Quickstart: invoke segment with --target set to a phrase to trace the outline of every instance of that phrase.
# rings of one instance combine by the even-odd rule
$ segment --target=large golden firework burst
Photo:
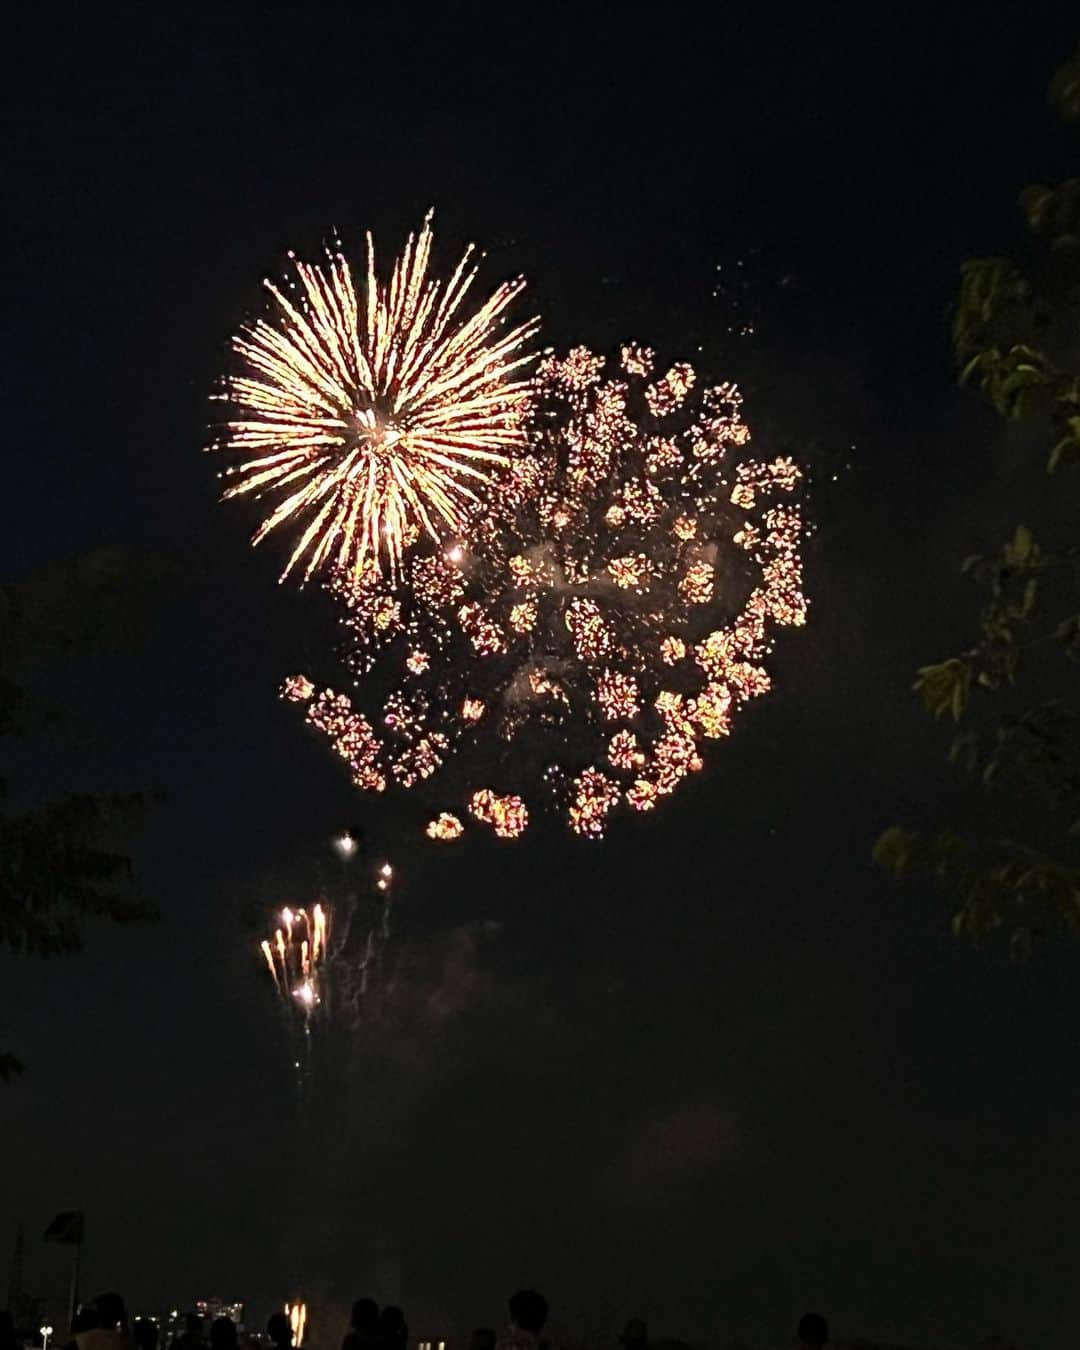
[[[412,553],[396,581],[377,574],[331,576],[328,586],[347,636],[341,651],[349,692],[295,674],[282,690],[347,765],[362,791],[416,790],[434,810],[425,830],[437,842],[462,838],[467,816],[505,840],[521,836],[535,815],[539,794],[554,801],[575,834],[601,838],[614,812],[650,813],[704,768],[710,747],[729,736],[742,709],[772,688],[770,659],[777,630],[805,625],[809,604],[803,588],[803,472],[789,455],[758,456],[735,384],[704,382],[688,362],[658,367],[653,350],[631,342],[607,358],[582,347],[546,356],[537,369],[533,443],[492,493],[501,498],[454,549]]]
[[[329,253],[325,267],[294,261],[297,280],[287,292],[267,279],[273,312],[240,331],[232,342],[248,372],[230,380],[224,395],[239,415],[227,422],[220,447],[245,457],[226,473],[237,478],[224,497],[286,492],[253,535],[255,544],[285,521],[303,528],[282,577],[305,557],[304,580],[325,564],[357,573],[387,563],[395,576],[405,547],[423,531],[437,540],[462,533],[483,489],[527,440],[525,422],[532,395],[532,381],[519,375],[534,355],[525,349],[539,326],[535,318],[504,332],[505,310],[525,286],[522,278],[504,283],[468,318],[460,312],[476,275],[471,244],[445,286],[427,276],[433,235],[430,212],[418,236],[411,235],[385,287],[376,278],[373,239],[367,235],[367,273],[362,306],[358,301],[350,268],[342,252]]]

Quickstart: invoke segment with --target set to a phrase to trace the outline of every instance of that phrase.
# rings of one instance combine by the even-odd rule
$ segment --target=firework
[[[383,955],[391,934],[393,867],[386,861],[373,870],[368,896],[349,893],[333,906],[322,900],[307,908],[284,908],[276,912],[272,936],[258,943],[261,957],[271,976],[290,1055],[302,1100],[313,1071],[314,1043],[333,1025],[355,1026],[378,1017]],[[335,841],[335,848],[345,860],[358,848],[355,837],[347,832]]]
[[[422,789],[439,809],[425,828],[431,839],[459,838],[466,814],[504,838],[518,838],[531,819],[527,797],[541,787],[577,834],[598,839],[615,811],[649,812],[703,766],[705,745],[729,735],[739,710],[772,687],[766,664],[777,628],[802,626],[807,614],[800,553],[805,528],[797,495],[803,474],[791,458],[754,458],[737,388],[705,385],[685,362],[658,376],[652,351],[633,344],[610,360],[579,347],[564,357],[546,356],[537,373],[529,438],[504,477],[488,485],[485,511],[449,547],[417,546],[396,577],[339,568],[329,581],[344,627],[343,659],[354,678],[381,669],[383,683],[361,683],[363,702],[298,675],[285,684],[284,696],[304,707],[308,723],[328,739],[362,790]]]
[[[284,1311],[290,1326],[292,1347],[303,1347],[307,1316],[306,1302],[298,1302],[294,1304],[285,1303]]]
[[[489,789],[482,789],[473,793],[470,802],[470,810],[476,819],[491,826],[500,838],[515,838],[521,835],[528,826],[528,811],[522,799],[517,795],[499,796]]]
[[[300,531],[284,574],[304,560],[304,579],[330,563],[357,578],[386,564],[396,576],[405,549],[423,534],[438,542],[466,531],[492,486],[527,442],[525,424],[533,387],[522,371],[533,358],[526,347],[538,328],[535,319],[505,330],[505,311],[525,286],[521,279],[503,284],[469,314],[465,303],[476,274],[471,244],[445,285],[428,277],[433,234],[428,216],[418,236],[411,236],[386,285],[376,278],[373,238],[367,236],[367,272],[360,296],[344,254],[338,249],[320,266],[293,259],[295,278],[285,288],[267,280],[272,310],[236,335],[233,346],[247,373],[230,380],[222,397],[234,412],[218,445],[243,461],[225,472],[233,480],[224,497],[275,495],[277,500],[254,535],[255,543],[286,522]]]
[[[321,903],[316,903],[309,914],[305,909],[294,911],[287,907],[280,911],[273,941],[264,940],[258,945],[273,978],[277,994],[284,1007],[292,1005],[299,1009],[306,1024],[322,1003],[323,972],[328,952],[329,920],[327,911]]]
[[[428,822],[426,829],[427,836],[433,840],[450,841],[457,839],[462,833],[464,828],[460,819],[451,813],[441,812],[436,818]]]

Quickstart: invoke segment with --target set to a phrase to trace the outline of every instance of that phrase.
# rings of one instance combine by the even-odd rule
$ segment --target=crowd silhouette
[[[182,1330],[165,1340],[155,1319],[140,1317],[130,1322],[124,1298],[115,1291],[108,1291],[78,1306],[67,1339],[59,1335],[53,1344],[61,1350],[256,1350],[295,1350],[293,1326],[285,1312],[275,1312],[266,1323],[265,1334],[242,1337],[235,1322],[222,1315],[211,1322],[196,1313],[187,1314]],[[501,1335],[490,1326],[478,1326],[470,1334],[467,1350],[553,1350],[544,1335],[550,1307],[545,1296],[534,1288],[518,1289],[507,1301],[507,1324]],[[380,1308],[374,1298],[364,1297],[353,1302],[348,1329],[341,1343],[341,1350],[409,1350],[409,1329],[403,1309],[393,1304]],[[684,1341],[651,1339],[645,1320],[631,1316],[618,1339],[622,1350],[689,1350]],[[823,1350],[829,1339],[828,1322],[818,1313],[807,1313],[799,1321],[794,1339],[797,1350]],[[22,1350],[25,1343],[16,1336],[8,1314],[0,1313],[0,1350]]]

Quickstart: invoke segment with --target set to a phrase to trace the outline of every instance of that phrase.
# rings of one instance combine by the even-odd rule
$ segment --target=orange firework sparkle
[[[471,244],[446,285],[428,278],[432,236],[430,213],[418,237],[410,236],[386,286],[376,280],[373,239],[367,235],[367,272],[363,300],[358,299],[351,270],[341,250],[329,254],[323,267],[294,260],[296,280],[285,289],[267,280],[273,313],[240,331],[232,343],[248,372],[229,381],[224,397],[236,411],[218,448],[235,453],[245,461],[225,472],[235,478],[224,497],[282,495],[253,536],[255,543],[286,522],[301,530],[282,576],[304,559],[304,580],[326,565],[360,577],[369,563],[377,572],[385,561],[396,578],[404,550],[424,533],[436,541],[465,531],[491,485],[527,441],[526,422],[533,384],[520,373],[533,358],[525,349],[538,328],[535,319],[503,332],[504,312],[525,285],[521,279],[503,284],[467,318],[461,310],[476,274]]]
[[[426,833],[429,838],[440,841],[451,841],[460,837],[464,828],[459,818],[451,813],[441,812],[437,817],[429,822],[426,827]]]
[[[525,793],[544,783],[573,831],[598,839],[615,811],[649,812],[703,766],[705,745],[728,736],[740,708],[772,687],[766,664],[777,628],[803,625],[807,611],[799,549],[806,531],[797,495],[803,474],[791,458],[753,458],[739,393],[731,383],[708,387],[685,362],[658,376],[652,350],[631,344],[613,361],[582,348],[544,359],[537,373],[528,441],[505,474],[488,484],[484,511],[445,547],[417,546],[392,578],[367,562],[360,573],[340,567],[329,580],[347,636],[342,654],[357,677],[378,666],[391,680],[392,689],[355,707],[352,698],[297,675],[283,689],[348,764],[358,787],[375,792],[427,783],[440,794],[426,834],[443,842],[461,837],[467,815],[503,838],[518,838],[531,820]],[[507,784],[506,748],[519,739],[529,749],[519,762],[519,783]],[[447,803],[450,762],[456,758],[463,771]],[[541,742],[547,759],[534,763]]]

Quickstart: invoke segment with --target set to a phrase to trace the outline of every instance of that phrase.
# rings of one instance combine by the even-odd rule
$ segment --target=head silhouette
[[[797,1337],[800,1344],[808,1350],[822,1350],[828,1340],[828,1325],[826,1319],[818,1313],[807,1313],[800,1319],[797,1330]]]
[[[123,1297],[115,1291],[109,1291],[98,1295],[95,1300],[101,1327],[107,1329],[127,1326],[127,1312]]]
[[[351,1327],[356,1330],[366,1330],[374,1326],[379,1321],[379,1311],[377,1303],[372,1299],[367,1297],[356,1300],[352,1306],[351,1319]]]
[[[385,1306],[379,1316],[378,1328],[380,1338],[386,1350],[394,1350],[394,1347],[405,1347],[408,1337],[408,1331],[403,1312],[401,1308],[394,1305]]]
[[[237,1350],[238,1341],[236,1326],[230,1318],[223,1316],[215,1319],[211,1325],[209,1338],[212,1350]]]
[[[508,1302],[508,1310],[512,1324],[521,1330],[538,1335],[547,1320],[548,1310],[548,1302],[542,1294],[532,1289],[522,1289],[512,1295]]]
[[[267,1320],[266,1332],[272,1344],[280,1350],[289,1350],[292,1344],[292,1331],[289,1319],[284,1312],[276,1312]]]
[[[636,1350],[647,1345],[648,1339],[648,1331],[646,1323],[641,1318],[632,1318],[627,1321],[620,1339],[622,1345],[630,1350]]]
[[[136,1350],[157,1350],[159,1333],[157,1325],[152,1319],[140,1317],[136,1319],[133,1325],[133,1338]]]

